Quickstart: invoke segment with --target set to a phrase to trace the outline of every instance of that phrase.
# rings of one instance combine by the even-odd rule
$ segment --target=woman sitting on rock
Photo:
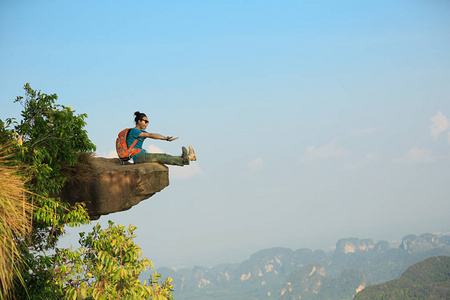
[[[182,147],[182,152],[181,156],[172,156],[167,154],[151,153],[147,153],[142,147],[144,140],[148,138],[171,141],[178,139],[179,137],[165,136],[155,133],[147,133],[145,130],[149,122],[146,115],[137,111],[135,114],[135,119],[136,127],[130,130],[127,137],[127,144],[128,148],[137,138],[138,140],[134,147],[142,150],[131,158],[136,163],[141,163],[156,162],[164,164],[181,166],[188,165],[190,161],[196,161],[195,153],[191,145],[188,153],[186,147]]]

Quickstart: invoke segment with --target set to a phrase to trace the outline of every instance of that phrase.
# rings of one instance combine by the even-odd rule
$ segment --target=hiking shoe
[[[181,155],[183,162],[189,162],[189,159],[187,150],[183,145],[182,150],[182,155]]]
[[[191,161],[195,161],[197,160],[196,157],[193,147],[190,144],[189,146],[189,152],[188,157],[190,160]]]

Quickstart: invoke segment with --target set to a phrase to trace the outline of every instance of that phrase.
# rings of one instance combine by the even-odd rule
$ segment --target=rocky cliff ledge
[[[91,220],[99,219],[101,215],[128,210],[133,206],[157,193],[169,185],[169,181],[168,168],[164,165],[157,163],[150,163],[135,165],[131,164],[127,165],[120,165],[118,159],[97,158],[92,158],[89,164],[89,169],[81,176],[76,177],[67,182],[60,196],[63,201],[73,204],[77,202],[85,202],[90,216]]]

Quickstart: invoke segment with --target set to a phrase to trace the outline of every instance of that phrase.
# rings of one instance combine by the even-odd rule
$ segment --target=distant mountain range
[[[398,248],[391,248],[387,241],[380,241],[375,243],[370,239],[347,238],[339,240],[334,251],[327,252],[320,250],[301,249],[294,251],[287,248],[277,248],[265,249],[251,255],[250,259],[237,264],[223,264],[212,267],[198,267],[176,270],[162,267],[157,270],[164,277],[173,277],[175,289],[174,295],[177,300],[195,300],[218,299],[222,300],[283,299],[352,299],[358,292],[362,291],[368,286],[399,278],[407,268],[429,257],[442,256],[450,256],[450,235],[439,236],[434,234],[424,234],[419,236],[413,235],[405,236]]]

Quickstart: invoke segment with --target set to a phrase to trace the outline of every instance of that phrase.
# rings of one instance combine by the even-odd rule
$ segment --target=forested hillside
[[[400,278],[384,283],[367,287],[353,298],[356,300],[393,299],[450,299],[450,256],[437,256],[428,258],[410,267],[404,272]]]

